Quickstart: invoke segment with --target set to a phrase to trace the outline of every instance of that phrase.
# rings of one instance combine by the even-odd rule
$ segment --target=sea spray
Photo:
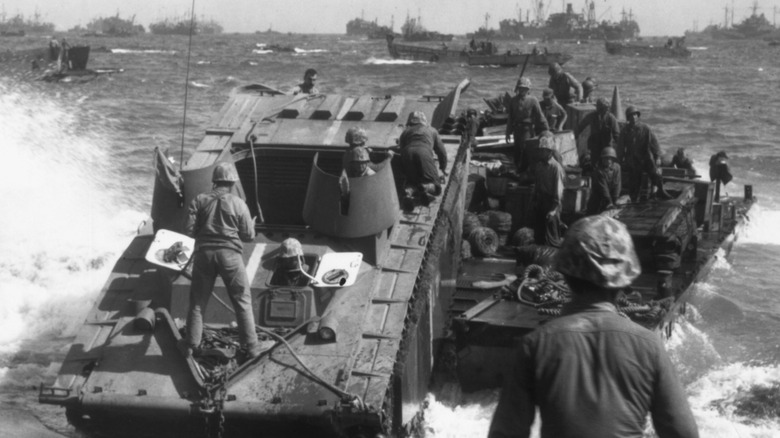
[[[0,295],[4,303],[0,310],[0,367],[7,367],[14,355],[25,354],[25,343],[35,343],[42,338],[71,337],[93,303],[115,260],[145,215],[124,204],[121,182],[113,177],[121,163],[111,163],[110,140],[91,119],[86,123],[78,106],[82,99],[37,93],[34,89],[4,82],[0,83],[0,147],[10,158],[0,175],[0,193],[6,206],[0,217]],[[36,343],[38,349],[48,348]]]

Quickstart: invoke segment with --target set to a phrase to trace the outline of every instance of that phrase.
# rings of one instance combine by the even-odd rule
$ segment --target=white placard
[[[192,257],[195,241],[194,239],[185,235],[164,229],[159,229],[155,235],[155,237],[147,251],[145,258],[148,262],[177,271],[181,271],[186,265],[188,260]],[[186,260],[181,263],[171,262],[165,262],[163,259],[164,252],[177,242],[183,243],[183,252],[186,256]]]
[[[343,287],[352,285],[356,280],[358,274],[362,263],[362,253],[358,252],[344,252],[340,253],[328,253],[322,256],[316,273],[314,277],[313,285],[319,287]]]

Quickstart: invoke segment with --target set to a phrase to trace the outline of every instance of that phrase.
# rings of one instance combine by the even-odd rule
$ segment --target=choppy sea
[[[40,83],[27,64],[0,63],[0,149],[4,157],[0,175],[0,436],[82,436],[66,423],[63,409],[37,404],[37,384],[53,381],[75,332],[97,296],[110,269],[149,212],[153,182],[152,151],[159,146],[178,159],[187,158],[234,86],[255,81],[286,90],[298,83],[306,67],[318,69],[320,91],[350,94],[444,94],[466,77],[472,81],[462,103],[483,108],[482,100],[512,89],[519,70],[390,60],[384,42],[334,35],[243,35],[195,36],[190,51],[187,37],[150,35],[128,38],[68,37],[70,44],[91,44],[90,68],[122,68],[123,72],[70,83]],[[690,59],[651,59],[607,56],[602,44],[542,44],[551,51],[565,51],[575,56],[564,68],[581,80],[590,75],[598,80],[597,96],[610,97],[617,86],[624,105],[636,104],[667,152],[685,146],[701,175],[706,175],[709,155],[726,150],[735,179],[725,190],[739,197],[748,183],[760,201],[746,235],[738,241],[729,259],[721,259],[707,280],[699,284],[692,316],[678,324],[667,346],[686,390],[703,437],[780,437],[780,173],[780,66],[777,49],[762,42],[689,42],[695,49]],[[497,400],[497,391],[462,394],[456,387],[430,396],[426,416],[428,437],[469,437],[485,435]],[[49,41],[45,36],[1,39],[2,50],[42,47]],[[546,68],[528,67],[536,96],[547,81]],[[295,47],[295,53],[272,53],[257,46],[263,43]],[[501,50],[530,50],[532,42],[499,42]],[[462,38],[449,44],[453,48],[468,41]]]

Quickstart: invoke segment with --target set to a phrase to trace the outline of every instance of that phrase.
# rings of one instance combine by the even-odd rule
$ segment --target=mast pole
[[[189,33],[189,37],[187,57],[187,64],[185,80],[184,109],[183,113],[180,158],[179,168],[181,172],[183,165],[183,158],[186,124],[186,118],[188,95],[188,87],[190,67],[191,52],[192,38],[194,31],[195,11],[194,13],[195,0],[192,0],[191,19]]]

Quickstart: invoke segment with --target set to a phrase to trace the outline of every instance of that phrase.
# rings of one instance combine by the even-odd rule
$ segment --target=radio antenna
[[[189,39],[187,55],[186,71],[185,82],[184,105],[182,125],[181,143],[179,168],[182,169],[183,165],[183,155],[185,138],[187,105],[188,99],[188,87],[190,67],[191,48],[194,29],[195,16],[194,14],[195,0],[192,0],[191,17],[191,21],[189,31]]]

